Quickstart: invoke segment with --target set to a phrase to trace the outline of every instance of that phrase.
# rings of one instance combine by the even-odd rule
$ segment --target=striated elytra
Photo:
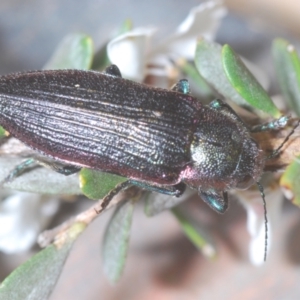
[[[49,165],[55,170],[66,175],[77,172],[82,166],[127,177],[129,179],[121,183],[104,198],[101,211],[105,208],[115,194],[133,184],[147,190],[178,196],[184,192],[186,185],[197,190],[199,195],[211,208],[220,213],[224,213],[228,207],[227,190],[241,188],[245,189],[255,182],[258,186],[265,205],[263,188],[259,181],[267,157],[249,134],[253,131],[275,130],[285,126],[289,118],[284,117],[269,123],[248,128],[231,107],[221,100],[215,100],[208,105],[203,105],[194,97],[190,95],[188,80],[181,80],[170,90],[153,87],[123,79],[117,66],[112,65],[103,73],[92,71],[68,70],[47,70],[13,74],[0,77],[0,123],[10,134],[34,149],[45,158],[43,162]],[[277,154],[290,135],[273,154]],[[265,211],[266,236],[267,238],[267,220]]]
[[[70,70],[38,71],[14,74],[0,77],[0,124],[15,137],[45,156],[63,164],[59,171],[72,174],[72,165],[76,171],[81,167],[93,168],[127,177],[131,183],[147,189],[169,194],[180,195],[186,185],[197,190],[202,199],[216,211],[222,213],[228,208],[227,191],[236,188],[246,188],[258,180],[264,168],[264,155],[250,135],[249,129],[229,106],[220,100],[216,100],[206,107],[189,94],[188,81],[182,80],[170,90],[160,89],[123,79],[118,68],[114,65],[107,68],[105,73],[90,71]]]

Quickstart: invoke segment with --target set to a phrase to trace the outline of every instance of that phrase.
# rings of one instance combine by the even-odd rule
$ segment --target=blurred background
[[[300,299],[300,210],[285,200],[283,210],[274,236],[273,243],[267,262],[258,268],[250,264],[247,253],[249,238],[246,228],[246,213],[240,204],[233,199],[229,211],[223,216],[217,215],[196,197],[189,200],[187,205],[191,205],[210,228],[216,242],[219,257],[214,261],[209,261],[187,240],[175,218],[168,211],[153,218],[147,218],[140,207],[136,210],[133,222],[129,254],[124,273],[119,283],[113,287],[104,276],[101,265],[101,241],[106,224],[112,212],[107,212],[93,223],[78,240],[66,264],[62,275],[50,299],[79,299],[197,299]],[[26,70],[41,69],[52,54],[59,42],[69,33],[80,32],[88,34],[94,39],[96,49],[105,43],[126,19],[130,18],[135,27],[153,25],[159,28],[159,34],[161,38],[173,31],[186,16],[192,7],[197,6],[200,1],[192,0],[139,1],[131,0],[108,1],[96,0],[48,0],[0,0],[0,74]],[[275,94],[279,91],[275,78],[270,52],[272,40],[276,37],[282,37],[291,41],[300,51],[300,2],[296,0],[277,1],[272,0],[249,1],[245,0],[225,0],[229,13],[223,20],[217,35],[217,42],[230,44],[237,52],[262,68],[267,74],[270,80],[270,93]],[[0,254],[0,277],[1,281],[17,266],[33,254],[37,249],[18,255]],[[52,227],[69,217],[89,207],[92,202],[88,200],[81,200],[75,204],[63,203],[61,212],[53,222]]]

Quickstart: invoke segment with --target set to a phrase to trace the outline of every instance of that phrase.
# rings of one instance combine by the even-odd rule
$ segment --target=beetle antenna
[[[273,158],[277,156],[280,152],[280,151],[284,145],[289,139],[291,135],[295,132],[295,129],[299,126],[300,122],[300,120],[298,120],[298,121],[291,131],[285,138],[284,140],[278,148],[272,151],[272,152],[268,157],[267,155],[266,160],[272,159]]]
[[[264,257],[264,261],[266,261],[267,256],[268,238],[268,224],[267,213],[267,209],[265,197],[264,189],[261,183],[260,182],[256,182],[257,185],[261,195],[263,202],[264,210],[265,228],[265,240]]]

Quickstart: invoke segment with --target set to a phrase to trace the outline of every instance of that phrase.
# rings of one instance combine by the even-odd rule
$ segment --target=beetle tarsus
[[[199,189],[198,191],[199,195],[205,203],[209,205],[212,209],[219,213],[224,213],[228,208],[228,197],[227,192],[223,191],[219,191],[212,189],[205,191],[203,191]]]
[[[279,118],[266,123],[257,125],[252,127],[251,130],[252,133],[258,132],[274,130],[278,130],[284,128],[287,124],[290,118],[290,116],[282,116]]]
[[[175,84],[173,86],[171,89],[171,90],[185,94],[189,94],[190,92],[190,88],[189,83],[187,79],[182,79],[180,80]]]

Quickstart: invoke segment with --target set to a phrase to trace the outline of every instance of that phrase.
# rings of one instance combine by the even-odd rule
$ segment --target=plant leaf
[[[90,68],[92,64],[93,54],[93,43],[92,39],[88,36],[83,34],[72,34],[65,37],[59,45],[51,58],[48,62],[44,67],[44,69],[80,69],[85,70]]]
[[[120,183],[125,182],[123,181],[129,180],[125,177],[122,177],[117,175],[111,174],[106,173],[86,168],[82,168],[79,175],[80,187],[83,194],[89,198],[95,200],[103,198],[105,196]]]
[[[121,275],[124,268],[128,250],[130,231],[133,216],[134,206],[135,201],[123,201],[116,209],[106,229],[103,244],[102,254],[103,258],[103,265],[105,273],[109,280],[113,283],[117,282]]]
[[[6,131],[1,125],[0,127],[0,140],[2,137],[6,137]]]
[[[82,223],[75,223],[68,231],[59,245],[51,245],[46,248],[35,255],[30,259],[12,272],[0,285],[0,299],[7,300],[11,299],[18,300],[35,300],[47,299],[52,291],[59,277],[65,261],[74,242],[81,232],[85,229],[86,225]]]
[[[213,91],[204,79],[199,73],[193,64],[184,59],[180,59],[177,63],[180,70],[188,76],[196,85],[197,90],[197,94],[199,94],[204,98],[211,98],[213,94]]]
[[[277,108],[273,103],[271,99],[263,88],[248,69],[239,57],[229,45],[224,45],[222,49],[222,57],[223,67],[226,75],[233,88],[250,104],[254,107],[271,115],[274,117],[280,117],[280,112]]]
[[[251,107],[249,103],[239,94],[231,84],[228,79],[226,75],[223,67],[222,52],[222,47],[218,44],[201,39],[197,45],[195,57],[195,63],[198,70],[201,75],[207,82],[213,88],[226,98],[233,101],[239,105],[247,107]]]
[[[201,76],[205,79],[207,83],[211,86],[226,98],[228,98],[240,105],[245,105],[247,104],[243,98],[236,92],[229,82],[227,78],[223,69],[221,58],[221,53],[222,49],[220,45],[212,42],[210,42],[204,39],[200,39],[197,44],[195,58],[195,64]]]
[[[272,52],[273,58],[275,65],[276,72],[281,89],[291,109],[300,117],[300,60],[298,55],[293,45],[291,45],[288,41],[281,39],[275,39],[272,46]]]
[[[207,257],[211,258],[215,258],[216,254],[216,251],[212,244],[208,242],[208,241],[204,236],[204,235],[200,233],[199,226],[197,226],[191,221],[191,217],[187,215],[187,210],[183,211],[179,208],[181,207],[177,207],[172,209],[172,211],[175,216],[180,223],[183,231],[192,243]]]
[[[300,187],[299,183],[300,173],[300,156],[298,156],[295,161],[288,166],[285,171],[280,180],[280,186],[282,187],[286,197],[292,201],[295,205],[300,206]]]

